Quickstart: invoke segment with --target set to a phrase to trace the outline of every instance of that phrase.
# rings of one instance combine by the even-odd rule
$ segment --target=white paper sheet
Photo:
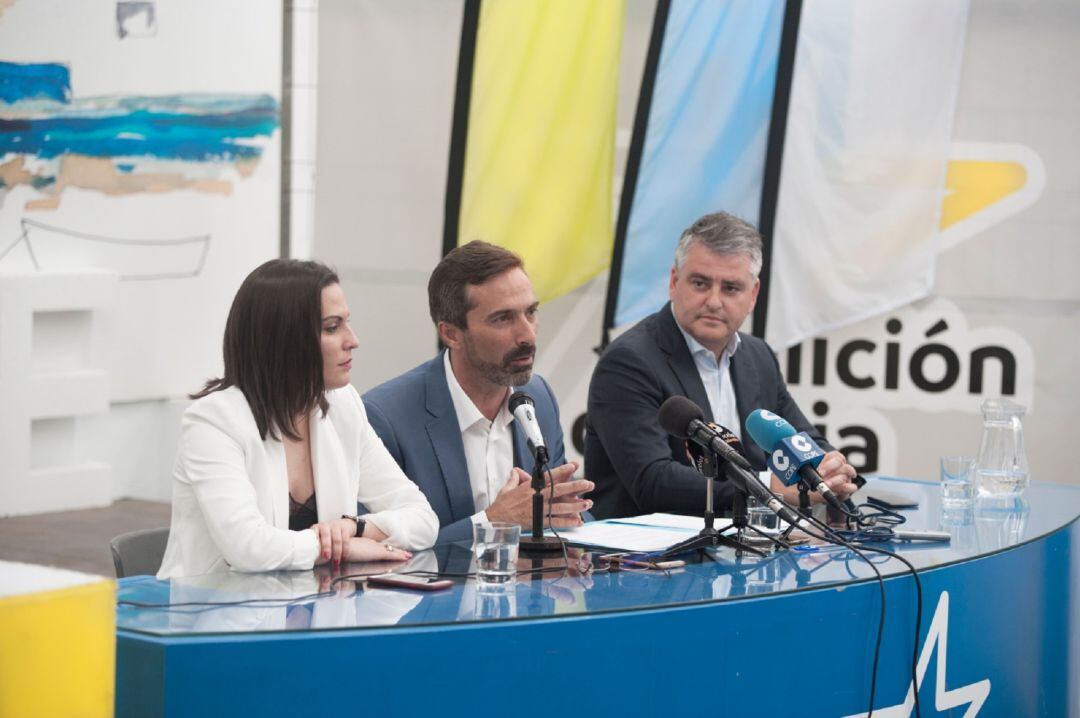
[[[651,526],[663,528],[674,528],[700,531],[704,526],[704,519],[700,517],[661,513],[654,513],[641,516],[608,520],[609,523],[618,523],[630,525]],[[722,530],[731,524],[731,520],[726,518],[715,518],[714,523],[714,528]]]
[[[702,518],[657,513],[636,517],[590,522],[579,528],[560,530],[558,535],[575,544],[638,552],[650,552],[664,550],[693,536],[705,526]],[[729,519],[717,519],[713,525],[721,531],[731,523]]]

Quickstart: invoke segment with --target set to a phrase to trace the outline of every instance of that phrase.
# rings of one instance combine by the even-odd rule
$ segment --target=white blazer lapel
[[[344,449],[328,412],[324,418],[321,411],[317,409],[310,420],[312,465],[319,522],[340,518],[343,513],[353,514],[356,510],[356,483],[349,475]],[[350,486],[352,490],[352,501],[348,500]]]
[[[263,442],[265,453],[266,463],[265,472],[272,513],[270,517],[273,527],[287,529],[289,525],[289,494],[287,468],[283,442],[269,437]]]

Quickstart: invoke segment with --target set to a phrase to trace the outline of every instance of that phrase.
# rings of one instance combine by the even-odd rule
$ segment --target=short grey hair
[[[726,212],[717,212],[702,216],[683,232],[679,239],[675,254],[675,263],[676,271],[681,270],[690,249],[694,244],[699,242],[710,251],[723,255],[732,255],[741,254],[750,257],[750,272],[756,279],[761,271],[763,260],[763,240],[758,230],[746,221]]]

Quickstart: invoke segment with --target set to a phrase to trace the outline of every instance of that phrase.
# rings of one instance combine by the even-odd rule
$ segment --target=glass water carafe
[[[1028,465],[1025,450],[1021,418],[1026,411],[1025,407],[1003,398],[986,399],[982,405],[984,428],[976,466],[976,481],[980,498],[1003,498],[1020,496],[1029,483]]]

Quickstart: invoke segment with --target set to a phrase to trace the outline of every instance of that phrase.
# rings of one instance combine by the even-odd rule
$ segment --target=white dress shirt
[[[472,516],[473,523],[488,524],[486,511],[508,479],[513,467],[513,435],[511,427],[513,417],[508,408],[509,391],[494,421],[488,421],[461,387],[453,371],[450,359],[450,350],[444,353],[444,366],[448,388],[458,421],[474,503],[477,513]]]
[[[705,389],[712,413],[714,422],[728,429],[741,439],[741,423],[738,412],[735,394],[730,374],[730,361],[741,341],[738,332],[733,332],[718,361],[715,355],[681,327],[676,319],[677,325],[685,340]]]

